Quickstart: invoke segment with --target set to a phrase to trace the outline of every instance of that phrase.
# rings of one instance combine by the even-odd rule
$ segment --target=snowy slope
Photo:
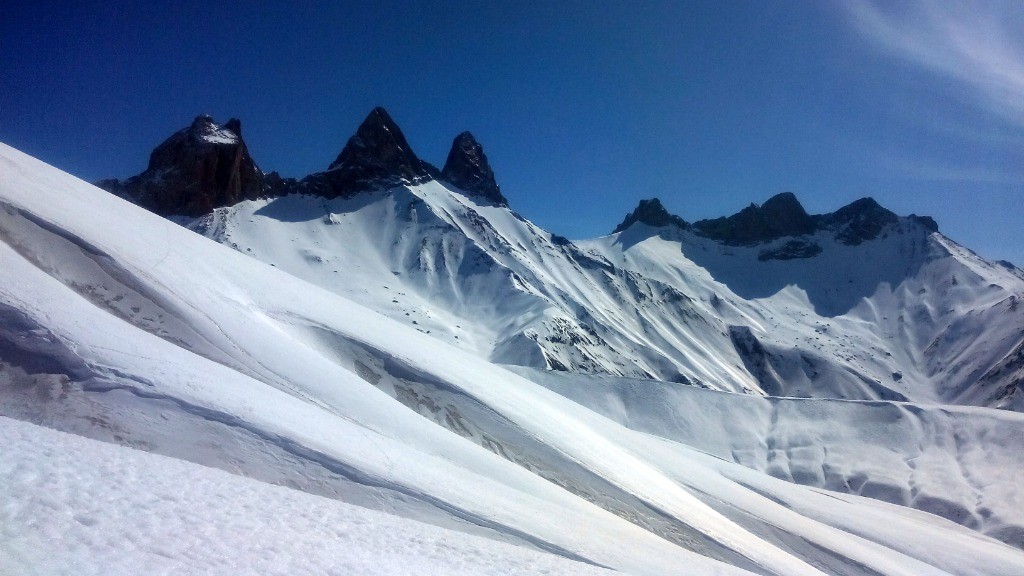
[[[1019,269],[986,261],[909,218],[901,219],[879,238],[854,246],[844,245],[824,230],[803,240],[821,246],[822,252],[812,258],[762,261],[759,256],[791,241],[785,238],[760,246],[729,246],[674,228],[652,229],[639,223],[619,234],[583,243],[619,265],[671,284],[688,286],[709,304],[723,327],[721,341],[731,340],[748,371],[756,376],[762,389],[774,395],[833,398],[900,400],[997,406],[1020,410],[1020,362],[997,378],[985,377],[1024,346],[1024,309],[1017,304],[1024,296],[1024,275]]]
[[[856,494],[921,509],[972,528],[1019,547],[1024,547],[1024,502],[1015,477],[1024,469],[1024,454],[1019,447],[1024,434],[1024,416],[1014,412],[955,406],[930,407],[906,403],[760,397],[720,392],[644,380],[576,375],[510,366],[510,369],[631,429],[692,446],[720,458],[743,465],[781,479],[838,492]]]
[[[701,382],[728,390],[757,389],[757,384],[732,356],[701,343],[709,327],[707,318],[698,312],[692,299],[672,286],[612,265],[539,228],[503,207],[477,203],[435,181],[421,185],[361,194],[353,198],[328,200],[303,194],[236,204],[189,224],[193,229],[299,277],[347,297],[432,336],[493,361],[512,364]]]
[[[454,518],[561,555],[643,573],[663,571],[682,562],[705,567],[708,573],[728,573],[727,567],[680,549],[419,417],[359,376],[356,362],[388,361],[420,371],[451,371],[452,351],[430,338],[395,325],[377,315],[203,239],[5,147],[2,251],[5,354],[30,371],[65,375],[53,396],[80,414],[71,424],[114,440],[133,440],[158,452],[164,448],[160,437],[149,437],[152,419],[165,417],[190,424],[181,412],[246,433],[247,450],[259,453],[266,443],[300,461],[303,466],[325,469],[348,480],[429,507],[442,524]],[[503,371],[466,356],[457,376],[474,381],[513,378]],[[133,402],[103,397],[113,390],[145,400],[163,410],[135,410]],[[229,452],[227,464],[249,473],[245,453]],[[171,428],[169,443],[178,445],[192,430]],[[16,391],[26,385],[16,380],[7,387]],[[630,541],[628,552],[614,544]]]
[[[1011,542],[1014,546],[937,516],[880,501],[788,483],[747,465],[718,458],[684,436],[652,436],[421,331],[393,311],[399,322],[154,216],[7,147],[0,148],[0,264],[0,357],[3,361],[0,408],[4,414],[84,435],[142,448],[484,536],[631,573],[896,574],[1017,574],[1024,570],[1024,555],[1011,532],[996,533],[992,525],[977,526]],[[999,519],[1015,519],[1001,507],[1016,502],[1016,490],[1001,483],[999,470],[970,459],[968,472],[979,484],[998,483],[1007,493],[992,492]],[[482,265],[485,274],[503,274],[514,262]],[[1018,436],[992,439],[1013,449]]]
[[[911,218],[901,219],[879,238],[852,247],[822,231],[803,240],[823,247],[813,258],[783,260],[758,258],[766,251],[781,249],[790,239],[749,247],[727,245],[674,227],[653,228],[641,223],[608,237],[571,243],[536,227],[505,207],[479,203],[438,181],[330,200],[300,194],[238,203],[189,224],[201,233],[442,340],[494,362],[580,372],[654,378],[738,392],[829,398],[903,400],[1020,408],[1016,384],[1024,375],[1024,320],[1024,274],[1019,270],[985,261]]]
[[[5,504],[0,516],[0,573],[61,575],[284,574],[294,575],[337,574],[613,574],[608,570],[411,521],[171,459],[61,433],[0,416],[0,438],[6,454],[0,462],[0,496]],[[88,454],[88,466],[82,466],[82,454]]]

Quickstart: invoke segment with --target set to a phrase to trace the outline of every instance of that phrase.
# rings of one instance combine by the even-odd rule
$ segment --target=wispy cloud
[[[920,66],[965,87],[976,105],[1000,116],[1024,129],[1024,2],[1017,0],[920,0],[908,1],[844,0],[839,3],[856,30],[877,48],[898,58]]]
[[[1002,167],[993,167],[971,164],[960,164],[949,162],[943,162],[917,157],[907,157],[897,154],[879,155],[877,159],[878,165],[886,167],[903,176],[923,181],[1011,185],[1019,184],[1024,178],[1024,174]]]

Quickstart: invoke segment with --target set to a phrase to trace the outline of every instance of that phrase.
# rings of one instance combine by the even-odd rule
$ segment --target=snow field
[[[0,573],[27,575],[98,575],[247,574],[267,576],[394,574],[502,575],[507,574],[596,575],[613,573],[594,566],[437,527],[263,483],[186,462],[66,434],[0,416]]]

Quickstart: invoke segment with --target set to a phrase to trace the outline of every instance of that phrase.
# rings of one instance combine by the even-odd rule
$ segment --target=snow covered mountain
[[[0,435],[4,438],[0,472],[0,572],[135,573],[144,565],[169,573],[267,572],[270,565],[308,574],[375,566],[384,571],[597,573],[603,568],[634,574],[1020,574],[1024,569],[1024,496],[1016,479],[1024,467],[1024,414],[984,406],[1020,408],[1022,272],[983,260],[940,235],[926,218],[892,216],[867,201],[825,216],[803,215],[786,196],[728,219],[690,224],[647,201],[611,236],[574,243],[544,231],[509,210],[478,143],[460,134],[442,171],[418,159],[386,112],[374,111],[327,171],[295,181],[263,173],[260,193],[240,192],[240,133],[205,121],[174,136],[182,158],[218,159],[210,170],[183,170],[173,161],[111,188],[139,204],[195,206],[191,194],[164,197],[156,183],[177,180],[207,198],[213,211],[198,218],[173,208],[159,210],[219,244],[0,144]],[[349,568],[330,565],[345,546],[365,546]],[[196,537],[168,543],[167,516]],[[241,525],[258,530],[254,541],[224,546]],[[33,550],[53,539],[73,543],[44,558]],[[395,552],[395,532],[414,540],[416,553]],[[214,131],[227,152],[204,152]],[[327,525],[360,530],[358,544]],[[207,178],[229,157],[227,178]],[[197,523],[189,511],[210,510],[208,521]],[[62,436],[32,423],[92,439]],[[384,517],[326,499],[384,512]],[[277,533],[265,510],[280,516]],[[119,506],[118,492],[136,491]]]
[[[938,233],[936,224],[928,217],[899,217],[866,198],[829,214],[809,216],[791,193],[781,194],[730,217],[692,223],[667,213],[656,199],[643,201],[610,236],[575,243],[540,229],[509,209],[479,144],[467,132],[456,138],[443,172],[418,159],[387,112],[375,109],[328,170],[278,188],[266,188],[264,198],[230,202],[186,225],[212,238],[496,363],[689,383],[716,389],[782,396],[922,401],[1021,409],[1024,352],[1024,272],[1006,263],[990,263]]]

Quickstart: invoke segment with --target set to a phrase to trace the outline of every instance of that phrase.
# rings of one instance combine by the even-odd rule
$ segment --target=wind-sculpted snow
[[[596,405],[553,391],[479,357],[502,335],[535,330],[539,353],[558,356],[582,347],[581,357],[613,366],[641,325],[658,334],[665,349],[637,360],[649,365],[678,346],[703,375],[727,367],[743,379],[739,356],[720,356],[715,338],[728,339],[725,328],[758,316],[724,290],[717,305],[728,322],[702,317],[713,304],[698,279],[674,284],[665,269],[646,275],[614,261],[612,254],[554,239],[501,207],[477,207],[434,184],[312,207],[304,197],[280,198],[279,214],[319,214],[307,229],[288,228],[278,219],[264,228],[264,243],[245,243],[236,219],[257,221],[265,203],[215,213],[205,225],[227,248],[137,208],[7,147],[0,146],[1,262],[0,413],[73,433],[141,449],[388,512],[388,520],[326,502],[323,514],[343,525],[358,519],[411,534],[438,534],[412,519],[518,546],[515,550],[469,538],[426,572],[480,549],[505,560],[510,572],[537,558],[524,547],[563,558],[538,560],[566,570],[606,567],[633,574],[1021,574],[1024,556],[1015,539],[1017,486],[979,458],[987,449],[1009,468],[1020,464],[1005,454],[1021,445],[1013,430],[986,425],[988,410],[965,411],[946,453],[924,448],[913,479],[922,499],[947,486],[974,490],[980,500],[964,509],[978,522],[954,521],[890,502],[863,486],[892,484],[899,474],[879,443],[823,461],[837,466],[858,456],[879,466],[839,469],[821,485],[811,481],[816,446],[860,441],[857,426],[832,427],[820,418],[844,412],[821,400],[819,411],[780,418],[781,425],[751,428],[748,455],[720,454],[681,433],[649,433]],[[199,500],[141,511],[166,511],[190,536],[161,548],[171,565],[211,571],[223,525],[257,527],[257,536],[233,557],[242,571],[261,571],[252,561],[261,551],[297,572],[325,557],[309,549],[310,504],[255,488],[251,479],[236,490],[239,509],[214,504],[209,523],[184,523],[181,509],[198,510],[216,482],[188,466],[174,471],[167,483],[103,484],[106,491],[133,490],[158,498],[167,485],[199,485]],[[105,565],[131,566],[166,533],[134,529],[149,516],[97,515],[90,501],[58,497],[52,502],[68,521],[2,534],[1,549],[67,535],[75,544],[50,557],[4,556],[37,571],[90,562],[97,542]],[[114,458],[126,474],[140,477],[151,465],[120,452],[77,450],[82,484],[62,484],[60,495],[80,488],[93,498],[92,479]],[[628,315],[605,305],[627,292],[653,310],[668,302],[693,326],[677,327],[646,313]],[[389,573],[407,573],[406,556],[360,541],[358,557]],[[32,518],[40,508],[33,491],[17,490],[0,513]],[[258,507],[243,505],[266,497],[287,529],[261,540],[268,516]],[[350,276],[352,298],[310,283],[336,274]],[[817,487],[864,474],[859,497]],[[19,427],[4,450],[51,441]],[[889,419],[893,404],[878,403],[848,418]],[[935,426],[940,439],[959,417],[905,418]],[[90,523],[106,535],[137,534],[139,541],[103,543]],[[453,270],[475,270],[480,285],[463,284]],[[950,463],[961,465],[968,489],[950,479]],[[212,556],[189,552],[205,538],[211,540]],[[390,304],[386,316],[352,301]],[[36,486],[37,478],[13,473],[14,485]],[[347,545],[332,538],[323,543],[327,554]],[[467,322],[479,313],[494,323],[483,327]],[[8,460],[39,470],[42,459]],[[672,417],[698,427],[699,418],[680,413]],[[67,453],[52,450],[62,467],[69,467]],[[778,445],[758,453],[761,437]],[[468,572],[489,570],[478,564],[462,564]],[[710,340],[696,335],[721,326]],[[274,265],[245,256],[250,249]],[[658,345],[653,336],[631,345]]]
[[[609,570],[459,533],[266,484],[176,460],[88,440],[0,417],[0,438],[7,453],[0,463],[0,495],[6,503],[0,515],[0,572],[7,574],[89,575],[184,574],[488,574],[613,574]],[[81,465],[82,454],[89,454],[88,466]]]

